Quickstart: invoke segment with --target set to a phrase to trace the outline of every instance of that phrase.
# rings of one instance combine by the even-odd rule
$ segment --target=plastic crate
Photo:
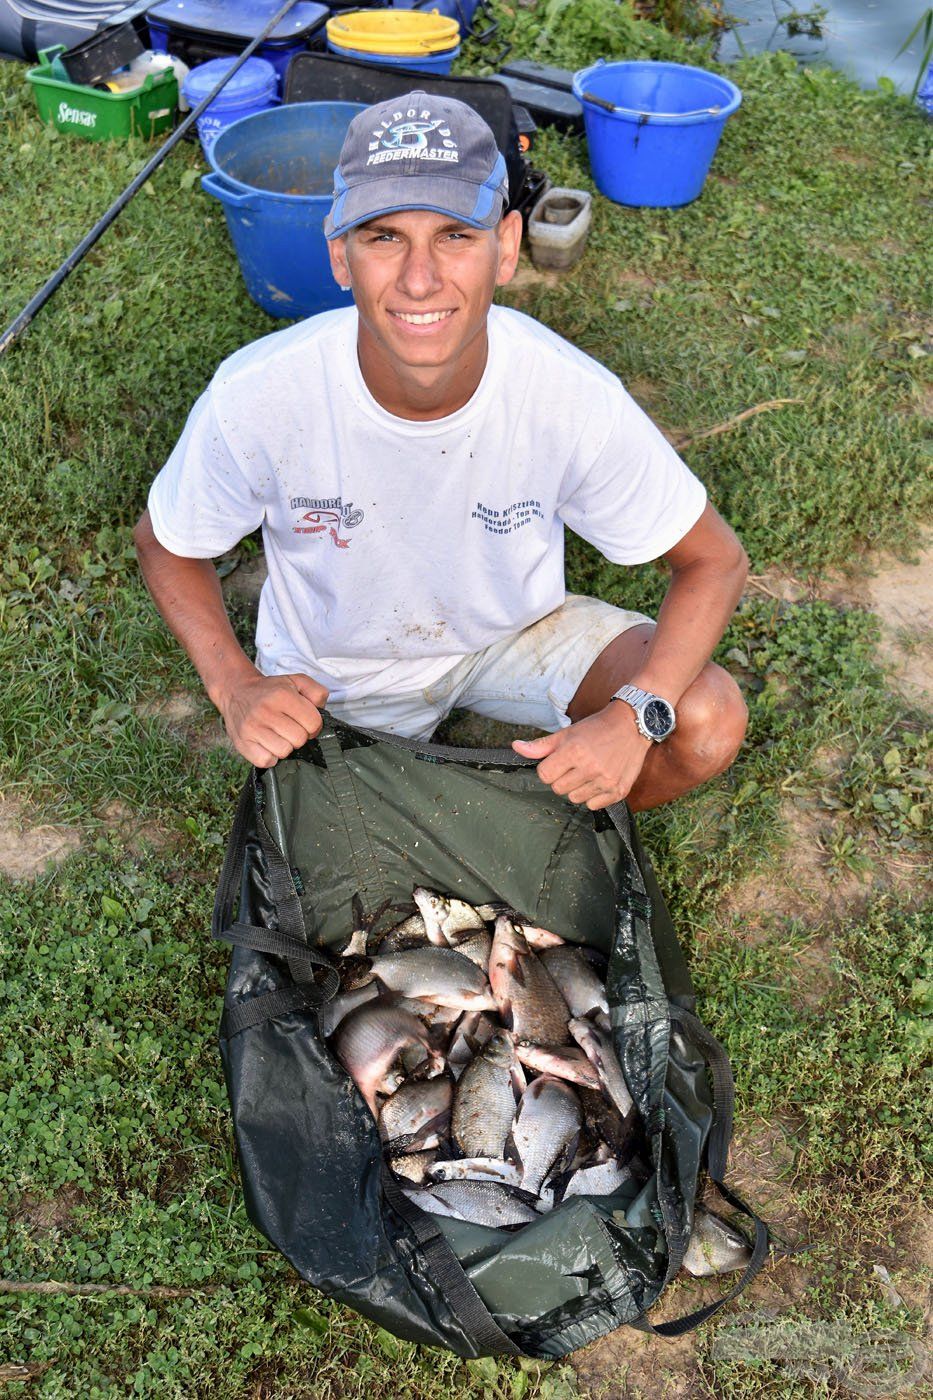
[[[63,45],[40,52],[39,66],[28,71],[25,78],[32,85],[41,119],[62,131],[92,140],[125,140],[132,136],[148,138],[162,134],[172,127],[178,100],[178,85],[173,71],[147,75],[141,87],[129,92],[113,93],[62,81],[52,76],[51,61],[65,50]]]
[[[129,21],[119,26],[105,28],[64,52],[61,56],[61,62],[71,82],[80,85],[93,85],[101,82],[116,70],[130,63],[144,52],[146,47],[142,41],[133,22]]]

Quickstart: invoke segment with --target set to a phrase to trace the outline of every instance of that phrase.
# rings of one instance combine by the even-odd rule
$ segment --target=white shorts
[[[593,597],[568,594],[563,605],[526,629],[475,654],[464,657],[430,687],[406,693],[374,696],[327,705],[328,712],[352,725],[386,731],[410,738],[428,740],[439,723],[456,707],[470,710],[491,719],[539,728],[551,732],[570,724],[567,708],[593,662],[613,639],[634,626],[654,621],[640,612],[621,609]]]

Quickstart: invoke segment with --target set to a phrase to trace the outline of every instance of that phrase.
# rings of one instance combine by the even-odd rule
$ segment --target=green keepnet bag
[[[508,750],[456,749],[350,728],[326,716],[322,734],[270,770],[253,770],[243,790],[217,893],[212,932],[233,945],[220,1039],[248,1215],[307,1281],[405,1339],[443,1347],[465,1357],[506,1354],[556,1359],[624,1324],[651,1327],[644,1316],[680,1267],[691,1231],[698,1182],[704,1169],[730,1204],[755,1224],[752,1260],[734,1287],[707,1309],[652,1330],[677,1336],[707,1317],[749,1282],[768,1256],[768,1229],[723,1182],[732,1120],[732,1081],[727,1057],[694,1014],[693,987],[667,911],[625,804],[597,812],[573,806],[540,782],[533,764]],[[426,1214],[404,1196],[384,1163],[379,1131],[354,1084],[319,1035],[317,1010],[339,987],[333,960],[354,926],[354,899],[367,915],[410,900],[414,885],[426,885],[476,903],[504,900],[533,923],[601,949],[609,957],[606,984],[614,1043],[649,1144],[653,1174],[645,1185],[600,1198],[575,1197],[514,1232]]]

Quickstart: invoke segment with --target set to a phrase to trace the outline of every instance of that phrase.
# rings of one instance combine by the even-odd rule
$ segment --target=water
[[[786,28],[775,21],[795,10],[805,12],[812,8],[813,0],[728,0],[726,11],[745,23],[723,37],[719,51],[720,60],[731,61],[742,53],[736,33],[749,54],[779,48],[791,53],[803,63],[823,62],[846,72],[865,88],[875,87],[880,76],[888,77],[901,92],[911,92],[921,61],[924,46],[919,34],[902,56],[896,54],[929,5],[929,0],[821,0],[828,13],[820,40],[800,36],[788,38]]]

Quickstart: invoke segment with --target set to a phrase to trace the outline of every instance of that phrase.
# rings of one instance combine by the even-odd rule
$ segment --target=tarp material
[[[462,1357],[513,1353],[555,1359],[628,1322],[638,1326],[684,1258],[701,1167],[721,1183],[731,1128],[731,1077],[725,1054],[695,1017],[691,981],[661,894],[624,803],[596,813],[572,805],[541,783],[533,765],[508,750],[453,749],[345,727],[328,717],[320,736],[268,771],[254,770],[245,786],[218,891],[213,932],[234,945],[226,992],[221,1048],[249,1217],[306,1280],[405,1339],[447,1347]],[[530,921],[605,952],[612,1036],[650,1146],[653,1175],[637,1195],[632,1185],[611,1196],[572,1199],[518,1231],[496,1230],[426,1213],[405,1199],[384,1164],[379,1132],[356,1087],[319,1035],[316,1006],[335,992],[338,978],[329,964],[354,927],[354,898],[369,917],[388,904],[409,902],[419,884],[477,903],[504,900]],[[753,1262],[720,1306],[751,1278],[767,1256],[767,1231],[726,1187],[727,1199],[756,1223]],[[706,1310],[660,1330],[675,1336],[710,1313]],[[401,917],[386,910],[379,928]]]

